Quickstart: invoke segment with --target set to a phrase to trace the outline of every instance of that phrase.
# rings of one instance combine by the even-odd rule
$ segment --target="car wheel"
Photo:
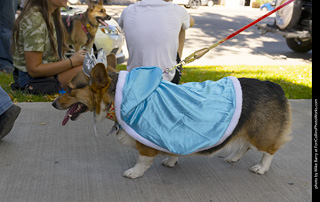
[[[78,4],[79,4],[79,0],[68,0],[69,3],[73,5]]]
[[[289,48],[296,52],[304,52],[302,53],[310,51],[312,48],[312,40],[304,41],[298,40],[300,39],[290,38],[286,38],[286,42]]]
[[[200,0],[190,0],[189,4],[190,8],[195,9],[196,9],[200,6],[201,2]]]
[[[207,4],[208,7],[212,7],[214,4],[213,0],[209,0]]]
[[[302,0],[295,0],[295,1],[289,4],[283,8],[276,12],[276,25],[281,29],[290,29],[294,27],[298,22],[300,18],[302,10]],[[288,0],[278,0],[276,6],[277,7],[278,7],[286,2]]]

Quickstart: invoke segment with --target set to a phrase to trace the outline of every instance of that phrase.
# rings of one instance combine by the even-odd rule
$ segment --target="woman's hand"
[[[86,51],[84,50],[80,50],[74,54],[70,59],[72,60],[72,64],[74,68],[75,67],[83,65],[83,61],[85,57],[86,53]]]

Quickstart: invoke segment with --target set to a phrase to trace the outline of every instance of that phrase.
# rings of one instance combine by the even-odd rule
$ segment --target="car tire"
[[[201,1],[199,0],[190,0],[189,3],[190,8],[192,9],[196,9],[201,5]]]
[[[276,12],[276,25],[281,29],[290,29],[294,27],[298,22],[300,18],[302,10],[302,0],[295,0],[295,1],[289,4],[283,8]],[[278,0],[276,4],[276,7],[278,7],[286,2],[288,0]]]
[[[286,42],[289,48],[296,52],[299,52],[304,53],[310,51],[312,48],[312,40],[304,41],[298,40],[300,39],[290,38],[286,38]]]
[[[68,0],[69,3],[73,5],[78,4],[79,4],[79,0]]]
[[[121,64],[125,62],[125,56],[117,58],[117,64]]]
[[[208,7],[212,7],[214,4],[213,0],[209,0],[207,4]]]

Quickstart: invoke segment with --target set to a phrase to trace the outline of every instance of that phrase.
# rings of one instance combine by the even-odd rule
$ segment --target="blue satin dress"
[[[187,155],[219,145],[230,135],[236,126],[240,117],[242,104],[242,95],[240,83],[236,77],[227,77],[217,81],[192,82],[178,85],[162,80],[162,70],[157,67],[141,67],[133,69],[131,72],[123,71],[120,72],[119,79],[117,84],[115,105],[116,115],[119,123],[126,132],[132,137],[140,142],[156,149],[170,153],[181,155]]]

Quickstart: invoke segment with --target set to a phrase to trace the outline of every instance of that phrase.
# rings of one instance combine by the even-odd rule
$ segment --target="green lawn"
[[[207,80],[218,80],[224,77],[230,76],[256,78],[262,80],[269,80],[281,85],[289,99],[312,99],[312,65],[303,65],[281,66],[277,65],[267,66],[254,66],[240,65],[238,66],[198,66],[184,67],[183,75],[180,83],[191,82],[201,82]],[[25,94],[18,91],[12,91],[9,85],[13,82],[12,75],[8,75],[0,72],[1,87],[12,97],[13,102],[49,102],[54,100],[59,95],[49,96],[37,96]],[[117,69],[126,69],[125,65],[119,65]]]
[[[181,83],[186,82],[190,82],[195,81],[199,82],[207,80],[218,80],[224,77],[230,76],[234,76],[238,78],[244,77],[260,79],[261,80],[268,80],[279,84],[284,90],[287,98],[292,99],[312,99],[312,66],[310,65],[277,66],[254,66],[240,65],[238,66],[216,66],[194,67],[185,67],[181,81]]]

